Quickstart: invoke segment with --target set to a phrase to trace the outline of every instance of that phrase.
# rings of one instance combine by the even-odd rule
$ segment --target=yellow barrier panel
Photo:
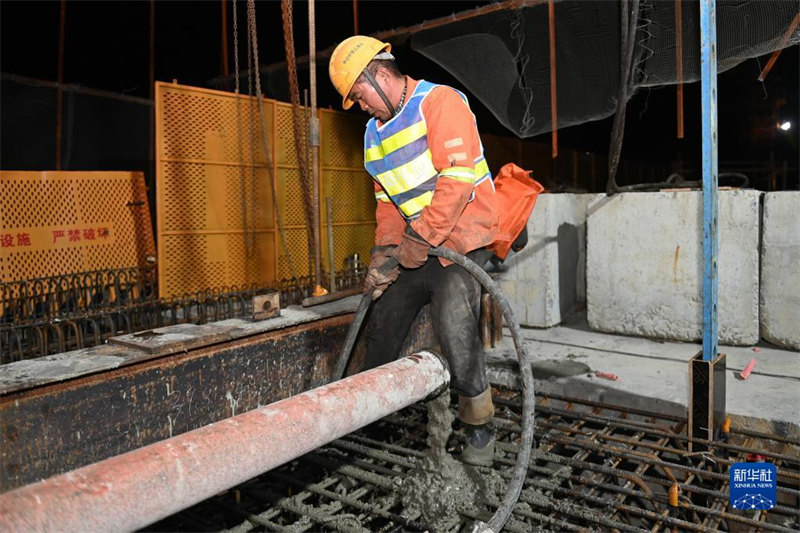
[[[256,98],[174,84],[156,83],[156,117],[157,201],[160,296],[165,297],[212,288],[256,283],[264,284],[290,278],[292,273],[279,234],[264,146],[265,138],[271,154],[276,196],[288,249],[297,277],[311,274],[302,191],[294,138],[291,105],[267,99],[262,100],[266,123],[266,133],[262,129]],[[334,269],[343,269],[346,256],[357,253],[363,258],[367,255],[374,238],[374,201],[371,179],[364,169],[362,160],[364,120],[357,115],[321,110],[320,202],[323,267],[328,270],[325,197],[332,194],[334,199]]]
[[[320,110],[321,146],[320,150],[321,176],[320,189],[323,261],[330,266],[327,242],[328,237],[325,198],[331,196],[333,204],[334,268],[340,270],[346,267],[346,258],[357,252],[362,261],[369,261],[369,251],[374,244],[375,220],[375,203],[373,182],[363,165],[363,142],[366,118],[362,115],[328,110]]]
[[[143,174],[138,172],[23,171],[0,171],[0,188],[2,195],[0,206],[0,281],[9,282],[96,270],[148,266],[155,258],[153,234]]]

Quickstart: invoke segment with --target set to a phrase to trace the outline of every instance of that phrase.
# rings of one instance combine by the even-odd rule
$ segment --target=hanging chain
[[[266,116],[263,109],[259,70],[255,76],[256,97],[260,119],[267,171],[269,176],[269,182],[271,187],[273,207],[275,211],[280,236],[292,280],[298,280],[294,266],[288,246],[278,202],[276,182],[273,170],[273,163],[267,135],[267,129]],[[247,0],[247,10],[249,33],[248,43],[251,43],[252,57],[256,69],[259,69],[257,32],[256,27],[255,0]],[[249,71],[252,78],[252,66]],[[250,62],[250,56],[247,61]]]
[[[239,61],[238,40],[238,33],[237,0],[232,0],[233,16],[234,60],[235,81],[236,121],[237,145],[240,180],[240,205],[242,216],[242,220],[243,240],[245,248],[248,253],[251,251],[249,235],[248,217],[247,215],[248,207],[246,199],[246,179],[244,167],[244,159],[242,147],[241,116],[240,79]],[[251,202],[254,200],[251,195]]]
[[[306,157],[308,153],[305,149],[306,133],[302,127],[302,115],[300,102],[293,33],[293,21],[292,0],[282,0],[282,14],[283,30],[293,116],[294,143],[298,162],[301,190],[305,211],[307,226],[307,240],[309,253],[314,250],[314,241],[312,228],[313,220],[313,204],[311,196],[311,178]]]
[[[256,180],[256,163],[255,159],[256,145],[256,114],[257,112],[256,103],[252,97],[254,93],[253,60],[253,44],[252,35],[250,29],[250,11],[248,3],[247,8],[247,22],[246,26],[247,44],[247,55],[248,89],[248,106],[249,128],[249,136],[250,148],[249,153],[250,157],[249,164],[250,193],[253,194]],[[254,240],[255,236],[253,234],[248,241],[250,245],[254,245]]]

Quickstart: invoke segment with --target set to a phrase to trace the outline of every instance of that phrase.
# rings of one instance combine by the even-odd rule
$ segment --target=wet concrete
[[[411,516],[417,513],[421,513],[421,520],[435,531],[444,531],[458,529],[463,520],[459,512],[486,508],[486,494],[494,494],[491,485],[491,480],[485,478],[475,469],[458,461],[449,454],[446,447],[451,431],[454,416],[449,407],[450,401],[449,392],[445,392],[438,397],[428,402],[428,433],[427,442],[429,448],[425,456],[419,459],[413,469],[403,478],[397,478],[395,482],[404,507],[404,514]]]
[[[530,364],[534,380],[554,380],[584,375],[591,376],[594,372],[588,364],[575,360],[581,357],[570,354],[563,359],[554,359],[534,361]],[[511,354],[498,352],[488,354],[487,360],[488,366],[487,373],[491,383],[513,389],[519,389],[521,385],[518,362]]]
[[[532,372],[536,379],[546,379],[567,377],[590,373],[592,370],[587,364],[569,359],[571,360],[548,360],[535,362],[531,364]]]
[[[449,406],[450,398],[446,392],[428,403],[427,443],[429,448],[425,456],[417,460],[414,468],[403,478],[396,478],[394,482],[404,508],[404,515],[410,517],[421,514],[419,521],[427,525],[434,531],[453,531],[462,529],[465,516],[473,516],[477,513],[487,515],[499,504],[507,487],[507,482],[496,470],[478,469],[460,462],[446,451],[454,416]],[[534,513],[558,510],[575,514],[586,513],[587,518],[597,513],[556,497],[554,491],[563,485],[573,471],[570,467],[553,465],[553,475],[537,480],[521,494],[519,502],[529,511]],[[560,377],[586,373],[590,370],[586,364],[569,360],[565,361],[543,361],[536,365],[540,371],[539,377],[547,376]],[[547,460],[548,452],[534,448],[532,458]],[[518,520],[511,520],[510,526],[524,529],[529,527]]]

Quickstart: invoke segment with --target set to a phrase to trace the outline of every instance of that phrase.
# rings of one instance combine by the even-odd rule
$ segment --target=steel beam
[[[421,352],[377,368],[107,460],[0,495],[0,531],[127,531],[139,529],[298,457],[316,448],[425,398],[449,383],[449,372],[440,358],[431,352]]]

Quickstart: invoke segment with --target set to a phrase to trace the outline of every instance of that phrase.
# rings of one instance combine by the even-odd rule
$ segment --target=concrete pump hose
[[[516,351],[523,384],[523,407],[521,444],[512,476],[505,495],[500,505],[488,523],[478,522],[473,530],[484,532],[501,530],[511,513],[520,495],[527,472],[532,448],[534,431],[534,386],[530,360],[525,349],[522,333],[508,302],[495,282],[481,267],[463,255],[444,247],[438,247],[429,249],[429,255],[444,258],[462,267],[474,277],[501,306],[505,322],[511,332]],[[340,357],[334,369],[334,376],[340,380],[343,376],[363,320],[373,299],[372,292],[364,294],[354,316],[354,320],[349,331]],[[397,266],[397,261],[393,258],[382,265],[382,270],[387,271]]]

